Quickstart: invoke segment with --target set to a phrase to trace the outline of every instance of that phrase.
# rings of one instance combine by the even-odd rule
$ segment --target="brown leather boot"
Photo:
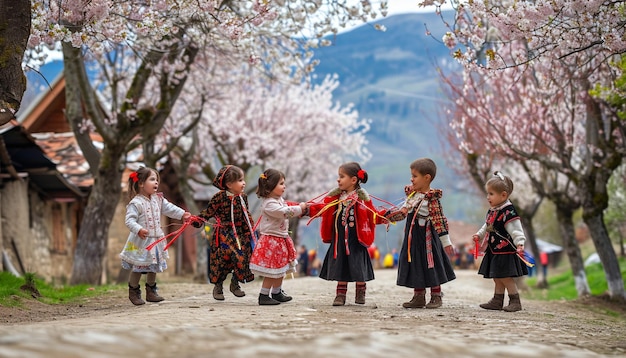
[[[225,298],[223,292],[223,283],[221,282],[216,282],[213,289],[213,298],[216,300],[224,300]]]
[[[333,306],[341,306],[345,305],[346,297],[345,293],[344,295],[342,295],[338,294],[335,298],[333,302]]]
[[[401,305],[405,308],[422,308],[426,305],[425,298],[425,292],[421,293],[415,294],[409,302],[405,302]]]
[[[355,299],[355,303],[358,304],[365,304],[365,300],[366,290],[365,288],[357,288],[356,290]]]
[[[164,300],[164,298],[159,295],[157,290],[157,286],[155,282],[154,285],[150,286],[147,282],[145,286],[146,290],[146,301],[151,302],[160,302]]]
[[[424,306],[428,309],[431,309],[438,308],[442,306],[442,294],[440,293],[432,294],[431,292],[431,298],[429,303]]]
[[[509,305],[503,308],[504,311],[509,312],[514,312],[522,310],[522,308],[519,293],[517,294],[510,294],[509,297]]]
[[[491,310],[502,310],[503,308],[504,294],[494,294],[493,298],[488,302],[479,305],[481,308]]]
[[[243,297],[245,296],[245,292],[241,290],[241,289],[238,282],[235,280],[231,280],[230,286],[229,288],[232,293],[237,297]]]
[[[141,305],[145,304],[145,302],[141,297],[141,293],[140,286],[135,287],[131,287],[129,283],[129,298],[131,302],[135,305]]]

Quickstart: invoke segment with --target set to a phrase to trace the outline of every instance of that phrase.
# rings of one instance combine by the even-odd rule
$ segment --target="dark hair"
[[[437,170],[437,166],[433,160],[429,158],[420,158],[413,161],[410,165],[410,170],[415,170],[422,175],[431,175],[431,182],[435,178]]]
[[[343,170],[345,173],[351,177],[357,177],[357,182],[356,186],[358,189],[360,183],[366,184],[368,180],[368,175],[366,171],[362,169],[359,163],[355,162],[348,162],[340,165],[339,169]]]
[[[161,182],[160,181],[160,176],[158,172],[154,169],[142,166],[135,171],[130,173],[128,181],[128,191],[129,199],[131,199],[139,193],[140,185],[144,183],[152,173],[155,173],[157,177],[157,181]]]
[[[507,192],[510,196],[513,191],[513,182],[508,176],[504,176],[501,172],[495,171],[492,177],[486,182],[485,187],[487,188],[491,188],[495,191],[500,192],[498,193]]]
[[[228,165],[225,169],[221,178],[220,177],[220,181],[223,186],[224,190],[228,189],[226,185],[237,181],[244,178],[245,174],[243,170],[237,166],[233,165]]]
[[[257,196],[264,198],[268,197],[281,180],[285,178],[284,173],[278,170],[274,169],[266,169],[260,176],[258,180],[258,184],[256,192]]]

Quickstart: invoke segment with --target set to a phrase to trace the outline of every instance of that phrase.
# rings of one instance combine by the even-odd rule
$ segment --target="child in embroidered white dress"
[[[164,250],[166,243],[162,242],[154,246],[150,251],[145,248],[164,235],[160,222],[161,215],[180,220],[188,220],[192,214],[166,200],[161,193],[157,193],[160,178],[156,170],[144,167],[140,167],[137,171],[133,172],[129,175],[128,186],[130,201],[126,208],[125,222],[130,231],[129,237],[120,255],[122,262],[122,267],[131,271],[129,279],[129,299],[135,305],[142,305],[146,302],[142,299],[139,283],[142,274],[146,273],[146,300],[150,302],[159,302],[165,299],[157,293],[156,278],[156,273],[164,271],[167,267],[168,252]]]
[[[291,296],[286,295],[282,288],[283,279],[287,273],[295,272],[296,261],[296,251],[292,240],[289,235],[289,219],[295,216],[301,216],[306,212],[307,204],[303,202],[298,204],[285,201],[282,197],[286,189],[284,173],[274,169],[267,169],[261,175],[258,181],[257,194],[262,200],[262,212],[259,224],[260,237],[255,248],[250,260],[250,270],[256,275],[264,277],[258,300],[259,305],[275,305],[292,300]]]

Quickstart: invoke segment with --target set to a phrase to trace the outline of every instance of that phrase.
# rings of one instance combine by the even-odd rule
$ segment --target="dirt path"
[[[412,292],[408,289],[395,286],[395,270],[378,270],[374,281],[368,283],[367,302],[364,306],[354,304],[354,284],[349,285],[348,304],[343,307],[332,307],[335,284],[313,277],[288,279],[283,287],[295,300],[278,306],[257,306],[257,300],[260,281],[255,281],[244,286],[247,296],[238,299],[226,292],[226,301],[220,302],[211,299],[211,285],[187,283],[161,283],[160,292],[167,301],[136,307],[131,305],[122,292],[75,307],[67,307],[67,312],[49,313],[45,307],[31,309],[31,320],[43,320],[39,322],[23,322],[26,318],[17,319],[18,313],[5,310],[0,311],[0,333],[0,357],[113,357],[122,356],[163,357],[197,357],[201,355],[216,357],[310,357],[314,356],[347,357],[427,357],[585,357],[626,356],[626,316],[622,314],[607,314],[603,310],[583,307],[584,303],[544,302],[522,299],[523,311],[513,313],[481,310],[478,305],[491,297],[493,287],[489,280],[484,280],[473,271],[457,271],[458,279],[444,286],[444,305],[439,309],[406,310],[400,304],[411,298]]]

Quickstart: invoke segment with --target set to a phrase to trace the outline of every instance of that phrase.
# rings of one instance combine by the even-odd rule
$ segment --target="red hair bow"
[[[357,172],[357,177],[361,180],[363,180],[365,177],[365,171],[362,169]]]
[[[131,180],[135,183],[139,181],[137,172],[132,172],[129,176]]]

